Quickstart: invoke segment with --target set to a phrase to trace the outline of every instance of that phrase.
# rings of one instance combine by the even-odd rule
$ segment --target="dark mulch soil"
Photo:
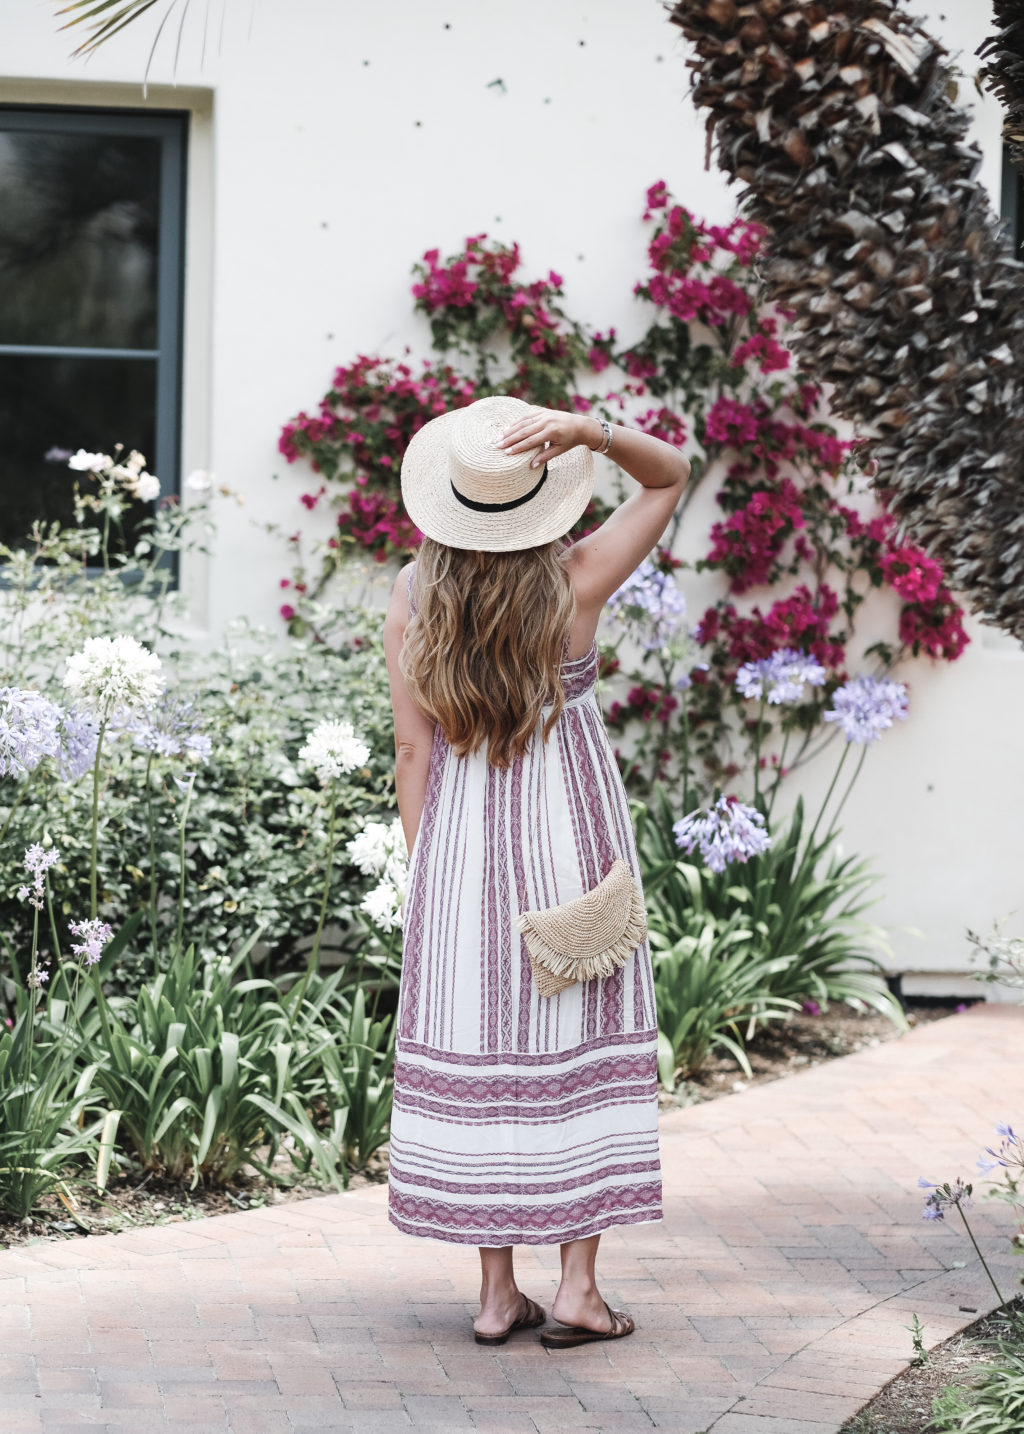
[[[85,1182],[76,1189],[77,1208],[72,1215],[57,1196],[47,1197],[33,1217],[22,1221],[0,1213],[0,1248],[114,1232],[145,1225],[173,1223],[304,1199],[323,1193],[321,1185],[307,1180],[284,1189],[252,1172],[238,1176],[229,1188],[197,1188],[128,1170],[112,1176],[108,1189],[100,1196]],[[747,1048],[754,1074],[751,1082],[730,1058],[713,1057],[696,1078],[682,1082],[673,1094],[660,1097],[663,1110],[714,1099],[901,1036],[901,1032],[883,1016],[837,1004],[816,1014],[797,1012],[787,1021],[758,1032]],[[351,1174],[349,1189],[382,1182],[387,1176],[387,1150],[378,1153],[367,1170]],[[949,1015],[954,1004],[915,1002],[907,1010],[912,1025]]]
[[[982,1318],[927,1353],[922,1360],[911,1365],[892,1380],[840,1430],[838,1434],[926,1434],[933,1413],[933,1401],[941,1397],[943,1391],[952,1388],[963,1390],[970,1385],[978,1371],[998,1356],[992,1342],[998,1335],[1006,1336],[1010,1328],[1007,1314],[998,1312]],[[1018,1318],[1024,1313],[1023,1298],[1015,1303]]]
[[[818,1013],[794,1012],[787,1021],[774,1023],[759,1031],[745,1048],[754,1074],[750,1079],[728,1055],[713,1055],[697,1075],[680,1083],[672,1094],[661,1092],[660,1101],[663,1110],[710,1100],[795,1073],[800,1070],[900,1037],[904,1033],[884,1016],[872,1011],[859,1011],[843,1004],[834,1004]],[[952,1001],[910,1001],[907,1005],[907,1017],[911,1027],[945,1017],[961,1005]]]
[[[22,1220],[0,1213],[0,1248],[31,1245],[90,1234],[107,1234],[142,1226],[175,1223],[302,1200],[326,1193],[317,1181],[301,1181],[285,1188],[251,1171],[240,1173],[229,1187],[200,1186],[191,1190],[187,1182],[169,1181],[157,1175],[128,1170],[112,1174],[108,1187],[101,1196],[86,1182],[74,1189],[76,1208],[72,1213],[57,1196],[44,1197],[33,1217]],[[379,1183],[387,1179],[387,1154],[379,1151],[365,1170],[351,1173],[347,1189],[352,1190]]]

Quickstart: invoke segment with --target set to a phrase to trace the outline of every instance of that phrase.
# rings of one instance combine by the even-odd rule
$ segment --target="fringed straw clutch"
[[[517,919],[531,962],[534,981],[541,996],[552,997],[577,982],[611,976],[647,937],[647,922],[642,895],[628,863],[618,858],[598,885],[584,896],[556,907],[522,913]]]

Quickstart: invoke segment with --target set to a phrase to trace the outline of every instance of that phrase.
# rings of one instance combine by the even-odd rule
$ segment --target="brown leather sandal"
[[[524,1294],[524,1313],[502,1332],[495,1334],[482,1334],[475,1331],[475,1343],[491,1346],[504,1344],[512,1333],[518,1330],[535,1328],[544,1323],[547,1317],[545,1310]]]
[[[540,1337],[540,1343],[548,1348],[562,1349],[589,1343],[625,1337],[633,1333],[635,1329],[635,1323],[632,1317],[624,1312],[614,1310],[605,1302],[611,1324],[607,1331],[597,1331],[577,1326],[568,1326],[543,1332]]]

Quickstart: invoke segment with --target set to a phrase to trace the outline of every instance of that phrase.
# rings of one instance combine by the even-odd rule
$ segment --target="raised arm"
[[[684,490],[691,469],[688,461],[676,448],[661,440],[620,425],[612,425],[612,444],[608,454],[639,486],[597,530],[575,543],[567,555],[567,564],[576,596],[580,620],[576,627],[595,630],[600,611],[608,599],[653,549],[664,532]],[[506,433],[502,446],[512,454],[547,444],[531,463],[535,468],[582,442],[596,451],[605,441],[601,423],[594,418],[538,408]]]
[[[422,817],[435,725],[416,704],[408,691],[399,666],[399,657],[406,627],[410,619],[408,588],[411,565],[407,565],[399,574],[394,586],[384,625],[384,648],[389,678],[394,719],[396,762],[396,795],[408,849],[411,853]]]

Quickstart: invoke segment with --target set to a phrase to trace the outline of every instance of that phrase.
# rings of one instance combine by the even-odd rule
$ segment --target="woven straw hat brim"
[[[455,409],[428,422],[412,439],[403,458],[401,474],[403,503],[409,516],[423,534],[451,548],[492,552],[512,551],[541,546],[565,535],[581,517],[592,495],[594,479],[593,454],[587,446],[577,446],[549,463],[547,480],[533,499],[511,510],[488,513],[465,507],[452,491],[449,460],[451,426],[462,410]],[[538,480],[540,469],[531,471]]]

